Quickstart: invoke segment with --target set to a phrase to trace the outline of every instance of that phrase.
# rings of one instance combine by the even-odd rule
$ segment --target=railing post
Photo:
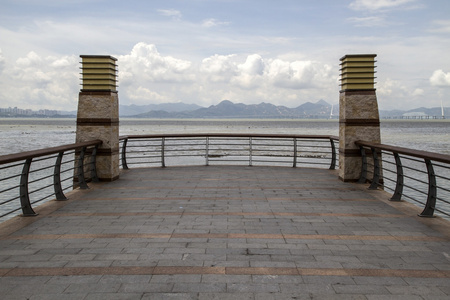
[[[54,183],[54,189],[56,200],[62,201],[67,199],[68,198],[64,195],[61,183],[60,172],[61,174],[61,165],[64,152],[59,152],[54,168],[54,177],[53,175]]]
[[[293,160],[293,167],[296,168],[297,164],[297,139],[295,138],[293,139],[294,143],[294,151],[293,155],[294,153]]]
[[[400,157],[398,153],[394,151],[394,156],[396,164],[396,171],[397,175],[396,184],[395,190],[393,196],[388,200],[393,201],[400,201],[402,196],[403,190],[404,180],[403,173],[403,169]]]
[[[334,170],[336,166],[336,150],[334,141],[331,137],[330,139],[331,147],[332,154],[330,168],[328,169],[333,170]]]
[[[100,181],[97,174],[97,169],[96,165],[97,157],[98,145],[95,145],[91,155],[92,155],[91,162],[92,167],[91,172],[91,180],[94,182],[98,182]]]
[[[424,209],[421,214],[418,215],[421,217],[433,217],[434,212],[436,204],[437,193],[436,182],[436,178],[433,166],[431,160],[427,159],[425,159],[425,163],[427,168],[428,178],[428,195],[426,204]]]
[[[371,184],[368,189],[375,190],[378,188],[380,177],[380,165],[378,157],[378,153],[376,149],[377,148],[371,148],[373,159],[374,166],[373,171],[373,176]]]
[[[126,157],[126,153],[128,138],[125,138],[123,143],[122,146],[121,161],[122,159],[122,168],[125,169],[129,169],[127,163]]]
[[[20,181],[20,199],[23,216],[35,216],[37,215],[32,208],[29,197],[28,188],[28,182],[30,167],[32,162],[32,158],[28,158],[24,163]]]
[[[85,180],[84,163],[84,158],[86,150],[87,147],[82,147],[78,160],[78,180],[80,188],[81,189],[89,189],[89,188]]]
[[[161,143],[161,165],[164,169],[165,165],[165,139],[163,136]]]
[[[249,137],[249,166],[252,166],[252,137]]]
[[[362,146],[360,146],[361,160],[362,160],[360,177],[358,181],[358,183],[366,183],[367,181],[367,158],[365,148]]]
[[[206,137],[205,146],[205,161],[207,167],[209,164],[209,137]]]

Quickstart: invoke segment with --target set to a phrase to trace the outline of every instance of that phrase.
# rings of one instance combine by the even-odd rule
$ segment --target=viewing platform
[[[67,192],[68,201],[50,201],[34,210],[40,215],[29,218],[17,217],[0,224],[0,293],[4,299],[286,299],[450,299],[450,227],[448,222],[440,218],[419,218],[420,209],[407,202],[388,202],[390,195],[383,190],[368,190],[368,184],[343,182],[337,179],[337,170],[264,166],[223,166],[207,166],[135,168],[121,171],[120,179],[112,182],[90,183],[90,189]]]
[[[355,54],[341,57],[341,90],[339,94],[339,136],[317,135],[288,134],[262,133],[168,133],[119,136],[119,122],[116,59],[110,56],[82,55],[82,88],[79,94],[75,143],[0,156],[0,220],[10,219],[0,224],[0,299],[83,299],[201,299],[275,300],[280,299],[408,299],[450,299],[450,155],[417,150],[382,144],[375,81],[375,54]]]

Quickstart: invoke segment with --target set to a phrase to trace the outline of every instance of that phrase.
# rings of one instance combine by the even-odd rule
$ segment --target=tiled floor
[[[72,193],[67,202],[52,202],[39,209],[40,216],[32,218],[16,218],[0,225],[0,293],[2,299],[397,299],[450,299],[450,254],[449,223],[438,219],[419,220],[414,209],[408,203],[388,203],[385,192],[367,190],[366,186],[341,182],[334,171],[315,169],[273,167],[209,166],[135,169],[124,172],[118,181],[91,185],[91,189]]]

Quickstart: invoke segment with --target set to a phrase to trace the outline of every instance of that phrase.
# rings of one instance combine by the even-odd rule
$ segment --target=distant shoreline
[[[140,118],[125,116],[121,116],[119,121],[129,121],[138,122],[155,121],[168,122],[172,121],[197,122],[209,122],[213,121],[224,122],[234,122],[232,121],[240,122],[244,121],[255,122],[261,121],[270,122],[334,122],[338,123],[340,119],[336,118],[331,119],[327,118],[252,118],[247,118],[243,117],[235,118],[226,117],[220,118]],[[53,117],[33,116],[10,117],[0,116],[0,120],[5,121],[10,120],[14,120],[18,121],[22,120],[26,121],[39,120],[37,121],[50,120],[55,121],[60,120],[64,120],[76,122],[76,116],[57,116]],[[380,118],[380,122],[446,122],[450,123],[450,119],[443,119],[439,118],[435,119],[431,118],[414,119],[388,118]]]

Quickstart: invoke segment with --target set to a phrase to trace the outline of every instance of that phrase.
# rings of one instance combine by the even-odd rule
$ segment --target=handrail
[[[30,158],[35,158],[49,155],[76,149],[77,148],[88,147],[92,146],[101,145],[102,141],[100,140],[93,140],[91,141],[83,142],[64,145],[53,147],[35,150],[16,153],[5,155],[0,156],[0,165],[8,163],[15,162],[23,160]]]
[[[437,200],[450,206],[450,167],[450,155],[443,154],[394,146],[363,141],[356,141],[355,144],[360,147],[362,160],[362,165],[360,183],[371,181],[370,189],[375,189],[378,187],[386,188],[385,184],[381,182],[382,177],[382,170],[388,173],[395,174],[395,180],[385,175],[384,179],[392,181],[396,188],[392,188],[393,194],[391,201],[400,201],[402,197],[408,198],[424,206],[423,212],[418,215],[422,217],[433,217],[435,210],[446,216],[450,216],[450,212],[436,207]],[[404,193],[404,188],[408,188],[411,194],[425,194],[427,198],[426,202],[421,202],[417,197],[413,197]],[[368,148],[372,153],[372,164],[368,164],[366,152]],[[419,184],[427,184],[427,193],[417,187]],[[367,177],[369,166],[373,166],[371,172],[373,177],[370,181]],[[386,156],[382,154],[393,157],[389,160],[380,158]],[[414,182],[407,185],[406,181]],[[406,160],[407,164],[403,163],[402,159]],[[443,196],[438,196],[438,191],[440,192]],[[382,168],[382,164],[387,166]],[[437,167],[440,171],[436,172]]]
[[[101,140],[89,141],[36,150],[17,153],[0,156],[0,207],[2,207],[0,214],[0,219],[22,209],[23,216],[35,216],[36,214],[33,209],[32,205],[36,203],[52,197],[58,200],[67,200],[63,190],[70,188],[74,188],[76,184],[82,189],[88,188],[86,181],[89,177],[85,175],[89,170],[90,174],[89,179],[94,181],[98,180],[96,172],[96,157],[98,147],[102,144]],[[20,207],[6,211],[10,206],[14,206],[14,201],[20,199]],[[44,190],[53,187],[52,192],[48,195],[43,196]],[[33,201],[29,200],[31,195],[42,198]],[[64,188],[62,183],[71,180],[71,183],[65,183],[70,186]],[[60,175],[64,173],[67,174],[63,180]],[[85,155],[89,155],[90,160],[88,163]],[[33,170],[31,167],[32,164],[37,166]],[[18,188],[18,192],[14,191]]]
[[[205,156],[204,164],[209,166],[210,162],[235,163],[248,162],[249,166],[260,163],[289,163],[296,168],[299,158],[330,159],[329,169],[335,169],[337,158],[335,143],[340,138],[332,135],[273,134],[236,133],[186,133],[182,134],[162,134],[130,135],[118,137],[121,143],[121,167],[127,170],[130,164],[157,164],[165,168],[167,158],[180,158]],[[303,145],[298,145],[298,141],[302,141],[314,143],[329,141],[330,145],[326,147],[321,145],[311,144],[307,146]],[[308,148],[309,156],[305,156],[303,152],[299,155],[300,149],[304,150]],[[280,161],[281,158],[285,159],[291,157],[291,161]],[[325,163],[312,162],[309,164],[323,164]],[[130,163],[130,158],[136,160]],[[147,158],[152,158],[151,163]],[[324,152],[323,148],[329,148]],[[130,157],[130,153],[136,156]],[[273,160],[264,159],[269,157]]]
[[[303,139],[307,138],[322,139],[332,139],[338,141],[340,137],[332,135],[309,135],[287,134],[269,134],[247,133],[195,133],[189,134],[184,133],[180,134],[157,134],[135,135],[128,135],[118,137],[122,140],[129,138],[129,139],[144,138],[172,138],[195,137],[256,137],[279,138],[296,138]]]
[[[356,145],[361,146],[372,148],[372,147],[377,149],[389,151],[395,153],[402,154],[418,158],[424,158],[432,160],[450,164],[450,155],[443,154],[432,152],[412,149],[384,144],[373,143],[365,141],[359,141],[361,140],[355,142]]]

